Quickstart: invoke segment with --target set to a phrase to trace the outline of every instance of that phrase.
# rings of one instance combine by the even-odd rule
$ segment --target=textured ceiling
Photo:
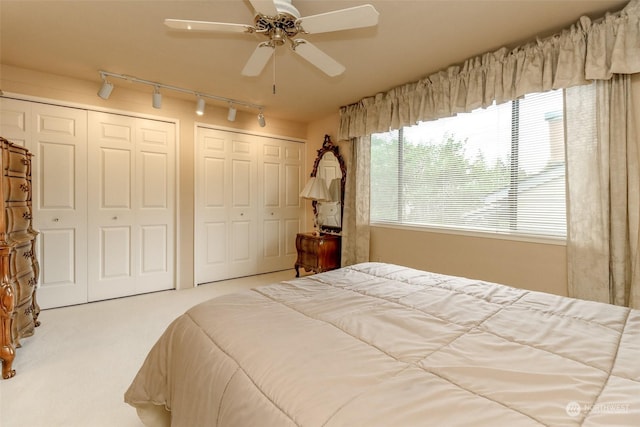
[[[301,15],[305,16],[368,3],[374,5],[381,15],[378,27],[304,36],[311,42],[345,66],[347,71],[339,77],[328,77],[285,47],[278,48],[275,55],[275,75],[272,62],[259,77],[243,77],[240,72],[261,38],[257,35],[186,33],[168,30],[162,23],[165,18],[186,19],[253,24],[252,5],[246,0],[173,1],[167,0],[55,1],[0,0],[0,60],[4,64],[93,81],[98,85],[100,69],[266,106],[269,115],[304,122],[335,113],[340,106],[356,102],[362,98],[420,78],[473,56],[548,35],[574,23],[583,15],[598,18],[606,12],[622,9],[627,1],[607,0],[450,0],[446,1],[380,0],[371,1],[293,0]],[[276,93],[271,93],[275,77]]]

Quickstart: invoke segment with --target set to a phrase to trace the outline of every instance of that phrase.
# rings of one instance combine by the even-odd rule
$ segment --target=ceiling
[[[335,113],[340,106],[356,102],[362,98],[416,80],[473,56],[547,36],[574,23],[584,14],[593,18],[624,8],[626,0],[372,0],[292,0],[302,17],[363,4],[373,4],[380,14],[378,27],[303,36],[347,68],[339,77],[328,77],[284,46],[277,49],[275,56],[275,74],[276,94],[272,93],[274,67],[270,62],[259,77],[244,77],[239,73],[262,37],[248,34],[188,33],[170,30],[162,24],[168,18],[253,24],[252,8],[248,0],[150,0],[54,1],[0,0],[0,61],[8,65],[93,81],[99,89],[99,69],[265,106],[265,114],[294,121],[307,122]],[[116,88],[125,81],[113,80]],[[151,91],[141,84],[140,91]],[[179,96],[177,92],[165,96]]]

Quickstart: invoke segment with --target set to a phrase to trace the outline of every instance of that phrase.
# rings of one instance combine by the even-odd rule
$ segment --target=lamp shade
[[[311,177],[305,186],[299,196],[306,199],[321,201],[325,201],[330,200],[329,194],[324,179],[317,178],[315,177]]]

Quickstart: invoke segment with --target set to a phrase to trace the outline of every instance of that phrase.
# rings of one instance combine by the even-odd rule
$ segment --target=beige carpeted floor
[[[292,270],[214,283],[187,290],[169,291],[42,311],[40,317],[42,324],[33,336],[23,340],[22,347],[17,350],[14,365],[17,373],[14,378],[0,381],[0,427],[76,427],[97,427],[106,426],[127,427],[142,426],[133,408],[124,403],[123,395],[151,347],[170,322],[193,305],[222,294],[293,278],[296,273]]]

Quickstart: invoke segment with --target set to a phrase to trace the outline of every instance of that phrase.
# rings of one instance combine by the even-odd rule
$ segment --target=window
[[[552,91],[544,93],[528,95],[518,100],[446,118],[371,136],[371,223],[389,223],[427,226],[486,232],[553,237],[566,237],[565,172],[563,110],[563,91]]]

